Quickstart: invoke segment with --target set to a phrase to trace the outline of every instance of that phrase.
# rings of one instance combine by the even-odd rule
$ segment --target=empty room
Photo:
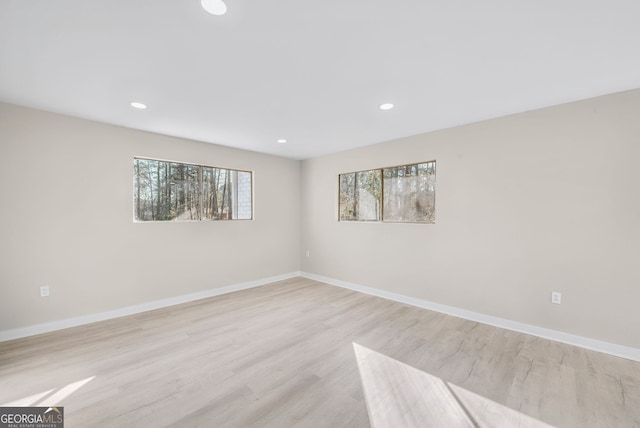
[[[640,198],[638,172],[640,153],[640,3],[634,0],[539,2],[335,1],[158,0],[154,1],[0,0],[0,427],[582,427],[640,427]]]

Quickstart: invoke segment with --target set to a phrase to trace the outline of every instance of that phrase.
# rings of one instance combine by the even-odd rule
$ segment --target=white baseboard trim
[[[8,330],[0,331],[0,342],[36,335],[106,320],[135,314],[211,297],[257,287],[271,283],[301,276],[299,272],[291,272],[291,273],[269,277],[257,280],[230,285],[195,293],[168,298],[99,313],[81,316],[25,327]]]
[[[324,283],[414,306],[497,327],[527,334],[615,356],[640,362],[640,349],[615,344],[523,323],[432,302],[387,291],[366,286],[351,283],[306,272],[301,272],[300,276]]]

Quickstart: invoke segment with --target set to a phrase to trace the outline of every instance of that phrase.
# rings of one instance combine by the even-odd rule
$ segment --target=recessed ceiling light
[[[283,144],[287,142],[287,140],[285,139],[279,139],[278,138],[277,143]]]
[[[130,105],[135,108],[138,109],[145,109],[148,107],[144,104],[139,102],[131,102]]]
[[[385,103],[383,104],[382,104],[378,107],[382,110],[389,110],[394,108],[394,104],[390,103]]]
[[[224,15],[227,11],[227,7],[225,3],[221,0],[201,0],[201,4],[204,9],[209,13],[215,15]]]

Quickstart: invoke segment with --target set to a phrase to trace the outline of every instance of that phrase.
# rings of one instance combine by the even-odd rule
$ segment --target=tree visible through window
[[[370,170],[344,174],[340,175],[340,220],[351,221],[379,221],[381,212],[380,195],[381,197],[381,170]]]
[[[339,221],[376,221],[397,222],[412,222],[431,223],[435,222],[435,161],[342,174],[339,175]]]
[[[134,159],[134,218],[138,221],[178,221],[248,219],[252,219],[252,181],[251,172],[147,159]]]
[[[393,222],[435,222],[435,161],[383,169],[384,183],[383,220]]]

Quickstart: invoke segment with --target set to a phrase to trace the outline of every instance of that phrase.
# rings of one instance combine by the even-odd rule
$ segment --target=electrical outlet
[[[310,251],[308,250],[306,250],[306,257],[310,257]]]
[[[49,295],[49,286],[47,285],[40,287],[40,296],[43,297],[48,297]]]
[[[551,295],[551,303],[556,304],[561,304],[561,293],[559,292],[552,292]]]

